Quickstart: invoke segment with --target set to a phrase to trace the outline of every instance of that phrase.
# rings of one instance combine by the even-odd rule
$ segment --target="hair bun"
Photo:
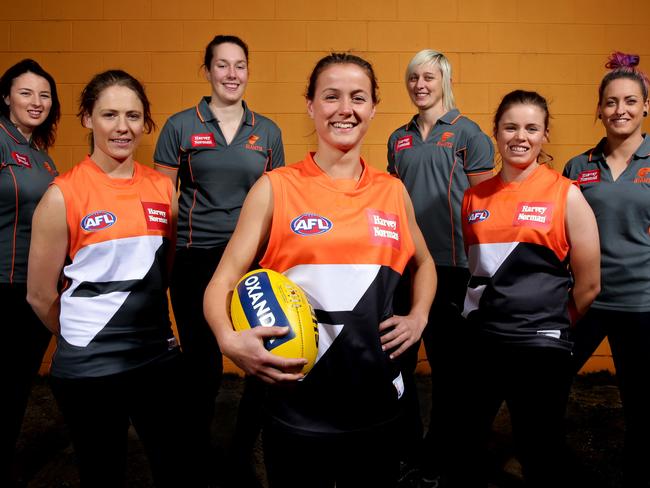
[[[628,54],[621,52],[617,51],[612,53],[609,57],[605,67],[611,70],[630,68],[634,68],[638,65],[640,60],[640,56],[635,54]]]

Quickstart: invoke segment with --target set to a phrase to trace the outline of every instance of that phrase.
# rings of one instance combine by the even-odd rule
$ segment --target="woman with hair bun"
[[[471,277],[468,284],[463,313],[478,333],[476,387],[479,396],[473,404],[484,455],[490,427],[503,401],[510,413],[517,454],[528,487],[542,488],[570,486],[566,470],[564,420],[571,380],[569,369],[571,350],[569,331],[572,316],[584,314],[599,290],[598,233],[593,213],[578,189],[572,182],[544,164],[543,144],[548,140],[549,113],[546,100],[536,92],[517,90],[505,95],[494,116],[494,138],[503,163],[498,175],[466,191],[462,207],[464,243],[467,250]],[[465,488],[487,485],[485,478],[457,485]]]
[[[624,487],[650,487],[650,472],[647,467],[650,451],[648,440],[650,436],[650,402],[646,391],[650,368],[647,357],[650,346],[650,139],[641,129],[649,109],[648,91],[649,81],[645,73],[638,68],[639,56],[615,51],[605,66],[610,70],[599,83],[597,116],[602,122],[606,135],[595,147],[570,160],[565,167],[564,174],[577,182],[595,214],[600,234],[602,289],[588,313],[578,323],[573,333],[575,343],[573,362],[575,372],[579,371],[605,337],[609,340],[622,399],[625,419]]]
[[[296,164],[267,173],[253,186],[244,204],[238,224],[205,294],[204,311],[224,353],[249,374],[254,374],[271,384],[265,402],[266,420],[263,433],[266,466],[271,488],[396,487],[399,466],[397,434],[399,416],[404,404],[404,383],[395,359],[419,340],[435,290],[435,268],[415,219],[409,196],[400,181],[369,166],[361,157],[363,139],[371,123],[378,100],[377,83],[371,64],[349,53],[333,53],[322,58],[313,69],[306,93],[307,110],[318,137],[318,149]],[[285,274],[305,290],[316,312],[319,334],[319,356],[313,368],[305,377],[301,372],[305,359],[285,359],[269,352],[262,341],[287,334],[288,326],[258,327],[241,332],[233,331],[227,304],[231,291],[258,254],[262,254],[261,265]],[[392,296],[406,264],[414,267],[414,300],[408,314],[400,316],[392,314]],[[329,223],[325,232],[304,236],[291,224],[307,213]],[[390,237],[381,232],[391,228]]]

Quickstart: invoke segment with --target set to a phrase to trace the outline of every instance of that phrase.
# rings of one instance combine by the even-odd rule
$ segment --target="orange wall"
[[[596,85],[604,72],[605,56],[614,49],[641,54],[643,66],[650,66],[650,2],[643,0],[547,0],[538,4],[509,0],[453,0],[421,2],[413,0],[331,0],[325,3],[300,0],[249,0],[245,2],[206,0],[33,0],[21,2],[2,1],[0,8],[0,70],[28,55],[37,59],[56,77],[61,94],[63,114],[53,155],[60,169],[67,169],[86,154],[85,134],[75,117],[77,97],[85,82],[98,71],[119,66],[145,81],[159,128],[170,114],[195,103],[208,89],[199,69],[205,44],[217,33],[234,33],[248,41],[251,51],[251,80],[245,97],[253,109],[273,118],[282,128],[288,161],[298,160],[315,141],[302,96],[309,71],[316,59],[331,50],[353,50],[373,61],[380,81],[381,101],[364,149],[365,156],[377,167],[385,168],[385,141],[392,130],[409,119],[413,112],[403,86],[403,70],[413,53],[427,46],[445,52],[453,63],[455,91],[459,108],[490,133],[490,117],[503,93],[518,87],[538,90],[549,99],[552,114],[551,141],[547,148],[558,168],[571,156],[594,144],[602,135],[601,127],[594,122]],[[151,163],[156,134],[145,138],[137,156],[141,162]],[[600,359],[596,367],[609,367],[609,361]]]

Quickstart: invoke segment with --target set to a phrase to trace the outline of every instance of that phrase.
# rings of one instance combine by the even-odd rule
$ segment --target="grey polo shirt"
[[[494,171],[494,149],[490,138],[472,121],[461,115],[457,109],[453,109],[440,118],[430,132],[426,140],[422,140],[417,124],[417,115],[407,124],[393,132],[388,141],[388,171],[401,179],[405,185],[413,202],[416,218],[431,253],[437,265],[461,267],[468,267],[462,239],[461,206],[464,193],[469,186],[468,176]]]
[[[583,193],[595,214],[599,230],[601,249],[601,292],[591,306],[599,308],[631,312],[650,312],[650,138],[645,134],[643,141],[630,160],[626,169],[614,181],[604,154],[606,139],[602,139],[597,146],[571,159],[564,168],[564,175],[578,182]]]
[[[231,143],[227,144],[216,119],[209,107],[210,97],[204,97],[197,106],[175,114],[167,120],[158,139],[154,156],[155,164],[178,169],[178,176],[180,181],[178,235],[177,247],[190,247],[209,248],[226,245],[236,225],[244,199],[252,186],[265,171],[284,165],[284,152],[280,130],[273,121],[252,111],[242,102],[245,111],[243,121]]]
[[[6,117],[0,115],[0,283],[26,283],[27,261],[30,243],[32,218],[36,206],[52,180],[58,174],[51,158],[28,141]]]

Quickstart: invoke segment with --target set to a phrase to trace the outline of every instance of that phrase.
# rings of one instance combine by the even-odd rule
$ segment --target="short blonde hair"
[[[437,65],[441,71],[442,77],[442,101],[444,110],[449,111],[456,108],[451,82],[452,78],[452,68],[450,62],[444,54],[431,49],[424,49],[415,54],[408,64],[405,75],[405,81],[408,87],[409,79],[417,67],[427,64]]]

